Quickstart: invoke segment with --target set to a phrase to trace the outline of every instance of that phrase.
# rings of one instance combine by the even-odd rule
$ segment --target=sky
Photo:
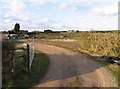
[[[71,30],[78,30],[82,31],[93,30],[114,30],[118,29],[118,4],[119,0],[0,0],[0,7],[1,5],[0,12],[0,29],[1,31],[6,30],[4,31],[11,30],[14,28],[15,23],[20,23],[20,29],[27,29],[30,31],[34,31],[34,30],[38,31],[42,31],[46,29],[51,29],[56,31]]]

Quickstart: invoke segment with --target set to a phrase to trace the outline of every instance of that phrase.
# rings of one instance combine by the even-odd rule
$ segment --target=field
[[[80,51],[85,52],[92,55],[97,56],[108,56],[117,57],[119,56],[118,52],[119,54],[118,43],[118,34],[117,32],[107,33],[92,33],[86,32],[82,32],[80,33],[46,33],[46,34],[44,33],[38,34],[39,41],[44,42],[48,42],[46,43],[57,45],[62,47],[66,47],[75,51],[80,52]]]
[[[120,74],[119,69],[117,64],[113,64],[107,63],[101,60],[98,60],[103,56],[111,57],[119,59],[120,58],[119,53],[119,46],[120,48],[118,41],[119,43],[118,38],[118,34],[117,32],[101,33],[92,33],[86,32],[83,32],[79,33],[41,33],[37,35],[38,37],[39,38],[35,40],[41,43],[49,44],[58,46],[72,50],[79,53],[85,53],[90,56],[92,56],[92,58],[91,59],[101,63],[101,64],[106,65],[106,69],[107,67],[113,74],[115,76],[119,83],[118,83],[120,87],[120,80],[119,78]],[[96,58],[93,58],[94,57]]]

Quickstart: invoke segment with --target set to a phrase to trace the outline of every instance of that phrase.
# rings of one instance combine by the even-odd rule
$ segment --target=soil
[[[43,79],[39,81],[38,85],[34,86],[37,87],[117,87],[118,85],[115,79],[111,74],[105,67],[105,66],[99,64],[99,63],[89,59],[85,54],[79,54],[66,49],[54,46],[48,45],[43,44],[39,43],[36,42],[35,45],[36,50],[38,50],[44,52],[48,57],[50,61],[50,64],[47,72]]]

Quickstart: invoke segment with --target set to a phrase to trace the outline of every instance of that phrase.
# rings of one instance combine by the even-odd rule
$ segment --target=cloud
[[[80,19],[83,17],[81,16],[76,17],[79,19]]]
[[[46,3],[47,2],[49,1],[47,0],[29,0],[29,2],[30,2],[37,5],[42,5]]]
[[[2,4],[3,2],[2,6],[2,10],[4,10],[4,14],[2,11],[2,25],[5,27],[9,27],[11,30],[12,28],[16,22],[23,23],[25,23],[25,21],[29,21],[30,19],[31,14],[28,9],[26,4],[21,0],[15,0],[11,1],[7,0],[9,1],[3,1]]]
[[[47,18],[43,18],[42,22],[46,23],[55,24],[59,24],[64,22],[64,21],[52,19]]]
[[[15,23],[18,22],[19,22],[22,28],[29,29],[37,29],[41,28],[46,29],[49,27],[56,27],[56,29],[60,28],[60,31],[62,28],[69,29],[73,29],[73,28],[81,26],[82,27],[87,27],[85,26],[92,28],[106,27],[108,24],[112,27],[117,26],[117,16],[114,16],[115,15],[117,14],[117,9],[118,9],[116,4],[111,4],[114,2],[110,0],[108,1],[111,3],[104,3],[107,2],[103,0],[99,2],[100,1],[95,2],[95,3],[90,1],[90,2],[82,0],[58,0],[60,1],[54,0],[11,0],[1,0],[0,2],[0,5],[3,11],[0,11],[0,15],[2,20],[3,27],[7,29],[9,29],[13,28]],[[112,16],[114,17],[112,18],[105,18],[110,16]],[[101,18],[95,18],[97,17],[95,16],[99,16]],[[101,19],[102,16],[103,17],[104,15],[104,19]],[[55,13],[52,13],[53,9]],[[76,10],[76,9],[80,11],[79,12],[77,11]],[[41,8],[39,11],[38,8]],[[68,10],[63,10],[63,9],[67,9]],[[1,3],[1,1],[3,1],[3,3]],[[64,13],[68,13],[68,15],[66,14]],[[91,0],[94,1],[96,0]],[[92,12],[92,16],[91,14]],[[47,6],[49,7],[46,7]],[[74,12],[76,13],[73,13]],[[56,13],[58,14],[55,14]]]
[[[100,7],[100,6],[92,9],[92,11],[91,11],[93,15],[98,16],[103,16],[101,17],[106,16],[108,17],[109,16],[117,15],[118,11],[118,5],[116,4],[110,4],[112,5],[103,6],[105,7]]]
[[[44,18],[43,21],[44,22],[48,23],[49,22],[48,18]]]
[[[120,0],[91,0],[90,1],[91,2],[118,2]],[[90,0],[70,0],[76,2],[83,2],[88,3],[89,1]]]
[[[6,23],[10,23],[12,21],[9,19],[5,19],[4,22]]]
[[[70,2],[63,2],[59,4],[59,8],[61,9],[65,9],[70,7],[74,5],[75,2],[76,4],[76,2],[71,0]]]
[[[47,3],[55,3],[59,1],[55,0],[29,0],[28,2],[32,3],[30,4],[39,5],[37,6],[42,5],[43,5]]]
[[[5,5],[4,3],[3,10],[4,8],[6,10],[6,14],[5,12],[3,17],[4,19],[13,18],[18,18],[22,20],[28,20],[30,15],[30,12],[29,14],[26,4],[22,1],[18,0],[14,0],[11,2],[12,1],[5,2]]]
[[[70,6],[72,5],[69,3],[61,3],[59,6],[60,9],[64,9],[69,7]]]
[[[33,29],[46,29],[51,28],[59,24],[59,25],[64,22],[60,20],[50,19],[46,17],[40,20],[39,19],[37,20],[32,20],[34,21],[30,20],[29,22],[26,22],[22,25],[24,25],[24,28]]]

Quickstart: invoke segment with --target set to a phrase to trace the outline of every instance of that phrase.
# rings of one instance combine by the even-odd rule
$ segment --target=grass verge
[[[3,84],[3,87],[7,88],[12,87],[14,88],[23,87],[29,88],[37,84],[40,80],[41,79],[42,79],[45,74],[47,70],[49,65],[49,61],[45,54],[41,52],[37,51],[35,51],[35,57],[33,62],[32,67],[28,72],[22,71],[20,65],[18,64],[16,64],[20,66],[19,67],[16,72],[14,78],[13,76],[13,80],[12,78],[9,82],[7,80],[7,82]],[[20,63],[20,60],[22,59],[16,59],[16,63]],[[20,52],[17,53],[20,54]]]
[[[95,61],[105,66],[106,69],[113,75],[116,80],[117,84],[118,82],[118,87],[120,87],[120,76],[119,65],[115,63],[113,64],[110,63],[102,60],[99,58],[90,58],[90,59]]]

